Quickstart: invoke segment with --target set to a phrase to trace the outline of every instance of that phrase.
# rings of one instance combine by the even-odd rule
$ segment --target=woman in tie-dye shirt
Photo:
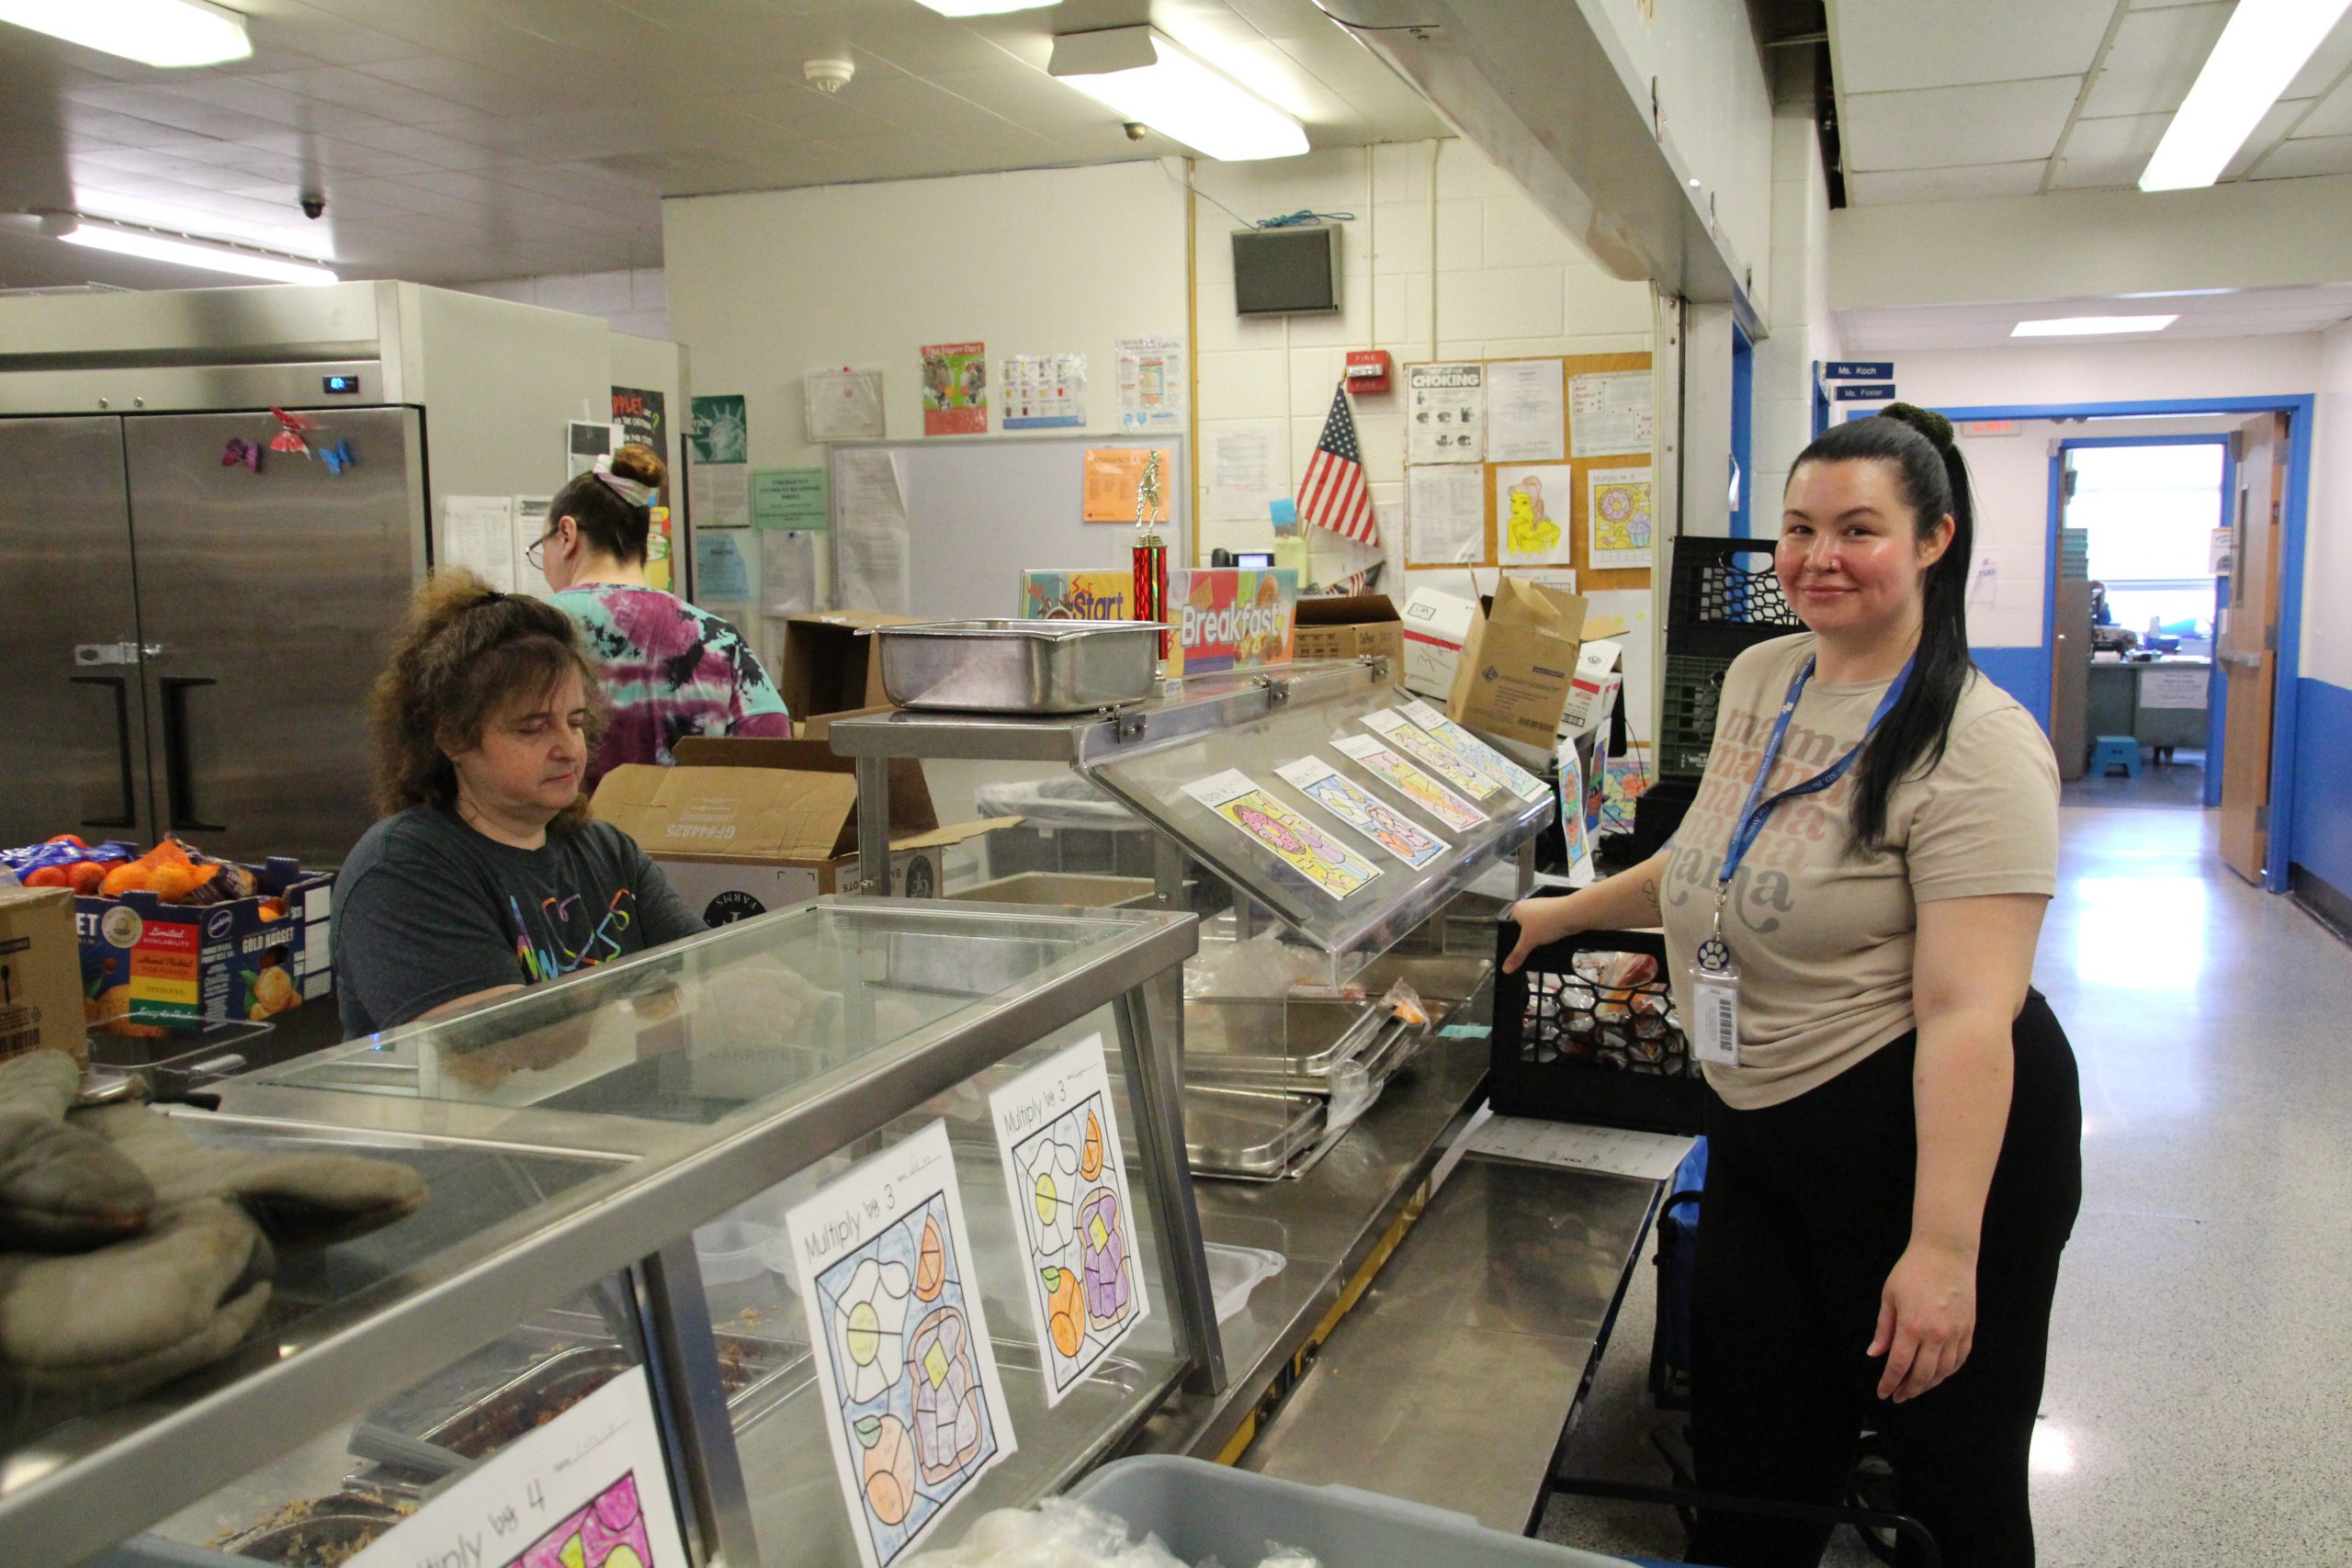
[[[590,790],[609,769],[626,762],[671,764],[675,741],[688,736],[786,737],[791,732],[786,706],[750,647],[730,624],[649,584],[645,569],[652,498],[667,479],[662,460],[650,447],[632,444],[571,481],[552,501],[545,534],[530,552],[554,592],[554,602],[577,625],[591,660],[599,667],[609,718],[585,782]]]

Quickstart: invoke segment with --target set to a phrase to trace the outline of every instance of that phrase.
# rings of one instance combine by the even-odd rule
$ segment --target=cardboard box
[[[669,883],[708,924],[720,926],[858,885],[856,790],[853,762],[817,740],[694,738],[678,743],[673,768],[628,764],[607,773],[593,798],[595,815],[629,833],[662,868]],[[1012,817],[940,826],[918,761],[903,758],[891,762],[890,891],[910,897],[938,897],[943,886],[945,850],[1021,819]]]
[[[840,610],[795,615],[785,618],[781,660],[775,681],[797,731],[805,719],[887,705],[873,639],[857,634],[875,626],[910,624],[916,617],[870,611]]]
[[[1501,581],[1488,614],[1472,626],[1459,657],[1447,705],[1450,716],[1473,729],[1548,750],[1555,740],[1576,675],[1587,600],[1507,576]]]
[[[1404,683],[1404,627],[1398,613],[1386,594],[1358,595],[1302,598],[1297,604],[1294,657],[1302,661],[1381,656],[1389,660],[1391,683]]]
[[[1462,649],[1471,632],[1481,617],[1477,602],[1430,588],[1419,588],[1409,596],[1401,616],[1404,671],[1403,684],[1409,690],[1439,701],[1450,699]]]
[[[1613,707],[1623,679],[1615,672],[1623,647],[1614,641],[1600,639],[1582,643],[1569,700],[1563,713],[1561,734],[1573,737],[1597,729]]]
[[[166,903],[152,893],[131,891],[115,897],[78,897],[74,900],[85,1014],[93,1023],[119,1018],[139,1032],[192,1033],[219,1020],[264,1021],[331,992],[333,976],[330,937],[334,875],[304,870],[292,859],[275,858],[250,867],[261,890],[259,896],[201,907]],[[265,918],[264,906],[272,897],[283,902],[285,915],[276,919]]]
[[[41,1048],[64,1052],[86,1066],[88,1055],[74,912],[74,895],[66,888],[0,887],[0,1060]]]

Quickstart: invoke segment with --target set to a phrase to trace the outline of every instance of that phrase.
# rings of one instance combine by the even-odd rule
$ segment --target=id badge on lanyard
[[[1797,703],[1815,667],[1810,657],[1790,684],[1738,821],[1735,825],[1720,872],[1711,934],[1700,946],[1689,975],[1695,1016],[1688,1021],[1693,1054],[1703,1063],[1730,1068],[1742,1066],[1739,1019],[1741,973],[1724,934],[1723,919],[1736,874],[1774,810],[1782,801],[1827,790],[1850,769],[1861,750],[1860,742],[1813,778],[1765,799],[1762,795],[1778,757]],[[1913,665],[1907,660],[1874,710],[1863,740],[1889,713],[1905,686]]]

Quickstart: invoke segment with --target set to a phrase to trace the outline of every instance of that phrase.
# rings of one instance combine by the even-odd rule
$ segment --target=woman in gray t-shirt
[[[470,572],[442,571],[419,595],[404,637],[373,694],[379,806],[385,814],[349,855],[337,878],[333,955],[345,1036],[356,1036],[436,1016],[705,930],[629,836],[588,816],[582,784],[600,720],[594,682],[570,618],[551,604],[492,590]]]

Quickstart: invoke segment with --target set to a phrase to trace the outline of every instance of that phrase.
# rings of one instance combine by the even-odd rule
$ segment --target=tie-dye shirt
[[[631,762],[670,765],[675,741],[691,736],[786,738],[791,725],[785,703],[750,647],[730,624],[661,590],[596,582],[564,590],[552,599],[577,624],[591,660],[600,667],[611,717],[585,783],[590,789],[613,767]]]

